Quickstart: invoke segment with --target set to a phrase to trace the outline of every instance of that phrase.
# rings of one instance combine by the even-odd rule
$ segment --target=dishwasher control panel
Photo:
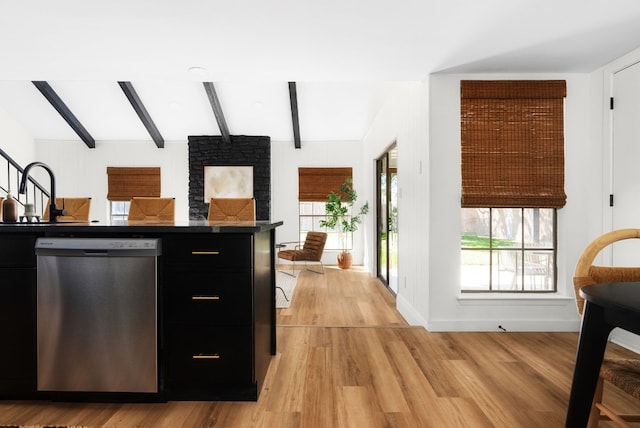
[[[152,255],[159,255],[161,246],[160,239],[136,238],[75,238],[53,237],[42,237],[37,239],[35,247],[36,254],[40,254],[44,251],[49,251],[62,252],[70,250],[89,251],[99,251],[112,252],[116,253],[122,251],[148,252]]]

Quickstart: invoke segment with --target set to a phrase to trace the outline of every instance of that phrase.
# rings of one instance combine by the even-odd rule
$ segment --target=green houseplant
[[[351,268],[352,256],[347,247],[347,243],[348,233],[352,233],[356,231],[362,220],[362,216],[367,214],[369,210],[368,201],[362,205],[357,213],[354,212],[353,207],[357,199],[357,194],[352,185],[352,179],[347,178],[340,187],[340,193],[331,192],[325,205],[326,219],[319,222],[320,226],[338,231],[342,251],[337,257],[339,267],[345,269]]]

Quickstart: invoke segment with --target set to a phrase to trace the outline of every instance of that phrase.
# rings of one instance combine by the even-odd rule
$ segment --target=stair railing
[[[9,191],[19,204],[23,206],[28,202],[34,204],[34,209],[36,213],[42,214],[50,195],[49,191],[31,176],[28,177],[27,189],[25,194],[18,194],[19,183],[21,181],[24,169],[2,149],[0,149],[0,155],[6,162],[6,174],[0,174],[0,196],[5,198]],[[3,162],[0,159],[0,164]]]

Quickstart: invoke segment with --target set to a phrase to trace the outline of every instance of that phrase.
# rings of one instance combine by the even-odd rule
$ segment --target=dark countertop
[[[209,222],[205,220],[192,220],[181,222],[135,222],[121,221],[110,223],[87,222],[33,223],[0,223],[0,234],[5,233],[255,233],[270,230],[282,225],[282,221],[273,222],[269,221],[243,222]]]

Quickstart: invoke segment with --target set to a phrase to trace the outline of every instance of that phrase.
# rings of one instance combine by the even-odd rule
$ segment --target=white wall
[[[531,331],[576,331],[580,325],[575,307],[572,277],[575,264],[586,243],[595,236],[588,231],[594,223],[592,219],[601,208],[599,198],[593,189],[598,189],[601,150],[598,123],[593,121],[592,100],[597,86],[591,76],[585,74],[519,75],[431,75],[431,116],[430,139],[431,174],[430,201],[432,207],[430,221],[430,263],[429,282],[431,301],[427,328],[432,331],[445,330],[474,330],[497,331],[500,324],[508,330]],[[461,79],[562,79],[567,81],[567,96],[565,100],[565,190],[567,194],[567,205],[558,211],[558,292],[552,295],[523,296],[519,295],[461,294],[459,282],[460,202],[460,120],[459,85]]]
[[[11,117],[2,109],[0,109],[0,148],[17,163],[23,167],[34,158],[36,144],[30,135]],[[5,162],[0,169],[4,173],[0,175],[0,187],[6,191],[11,192],[13,196],[22,202],[26,202],[26,197],[18,195],[19,179],[16,173],[6,174],[8,166]],[[7,195],[2,191],[0,197],[4,198]],[[16,171],[11,168],[8,171]],[[34,178],[39,179],[40,177],[36,176]]]
[[[34,159],[35,150],[35,144],[33,138],[11,117],[4,110],[0,108],[0,147],[19,164],[24,167],[28,163]],[[17,190],[10,189],[16,193]]]
[[[406,83],[390,83],[381,88],[377,98],[380,106],[373,123],[364,140],[363,160],[367,182],[366,192],[375,200],[375,161],[392,143],[397,142],[398,170],[398,261],[398,284],[397,307],[405,318],[412,324],[427,324],[429,305],[429,288],[426,280],[429,270],[429,231],[427,226],[429,215],[428,136],[428,86],[420,81]],[[376,251],[374,215],[372,214],[367,234],[370,238],[367,244],[374,274]]]
[[[56,179],[56,193],[57,197],[88,196],[92,198],[90,216],[92,220],[106,221],[108,213],[107,197],[107,180],[106,167],[111,166],[159,166],[161,170],[161,196],[176,197],[176,221],[188,220],[188,147],[186,142],[165,142],[164,149],[158,149],[150,139],[149,141],[115,142],[97,142],[95,149],[89,149],[84,143],[77,141],[38,141],[35,160],[46,163],[54,171]],[[41,183],[48,187],[49,183],[45,178]]]

